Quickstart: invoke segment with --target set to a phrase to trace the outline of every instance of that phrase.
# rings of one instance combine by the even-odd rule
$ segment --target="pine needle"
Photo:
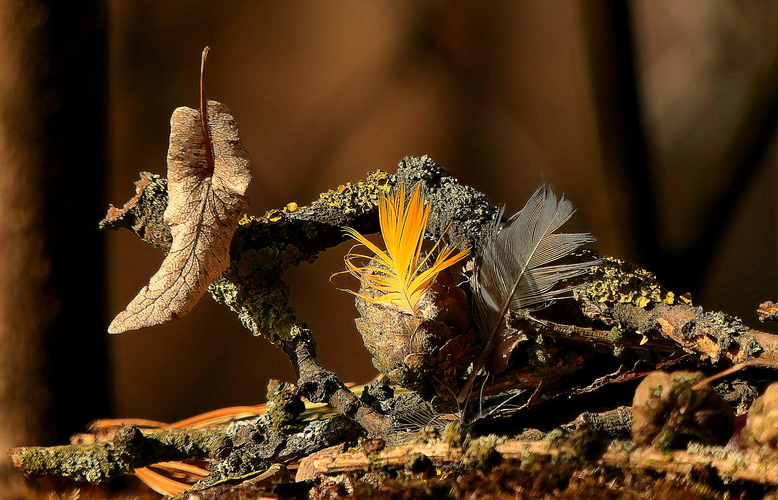
[[[370,302],[390,305],[410,314],[417,314],[421,300],[435,281],[438,273],[464,259],[469,249],[456,253],[454,246],[446,246],[431,258],[436,247],[426,255],[422,255],[422,246],[431,208],[424,200],[421,186],[417,185],[406,204],[406,190],[404,185],[400,185],[393,195],[382,197],[378,206],[380,229],[387,250],[382,250],[353,228],[344,229],[347,234],[374,253],[373,258],[377,265],[357,265],[353,259],[372,259],[366,255],[350,253],[345,257],[347,271],[359,279],[363,284],[381,292],[377,298],[346,290]]]

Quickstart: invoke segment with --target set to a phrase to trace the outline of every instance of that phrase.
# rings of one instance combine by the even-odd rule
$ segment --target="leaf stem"
[[[207,46],[202,50],[200,76],[200,115],[207,166],[209,171],[213,171],[215,167],[208,121],[207,108],[207,100],[205,94],[205,67],[208,56],[210,52],[210,48]]]

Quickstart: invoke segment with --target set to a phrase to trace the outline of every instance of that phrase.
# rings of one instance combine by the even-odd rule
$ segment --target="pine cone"
[[[701,372],[678,371],[671,374],[663,371],[655,371],[648,375],[637,388],[633,402],[633,421],[632,434],[636,444],[644,446],[651,445],[661,449],[685,446],[691,439],[709,444],[725,444],[731,436],[734,428],[734,413],[727,403],[708,385],[694,390],[693,386],[705,378]]]
[[[415,315],[401,311],[394,307],[356,297],[356,306],[361,317],[354,320],[366,347],[373,357],[373,365],[393,382],[417,392],[427,400],[435,396],[445,401],[454,401],[457,390],[457,380],[460,373],[472,360],[473,333],[470,327],[468,302],[464,291],[457,286],[450,270],[444,270],[425,294]],[[364,284],[360,287],[359,294],[369,297],[377,297],[382,293]],[[375,260],[368,265],[376,265]]]
[[[740,437],[740,445],[747,447],[757,447],[761,446],[774,448],[778,447],[778,382],[770,385],[762,396],[756,399],[749,411],[745,426],[741,432]]]

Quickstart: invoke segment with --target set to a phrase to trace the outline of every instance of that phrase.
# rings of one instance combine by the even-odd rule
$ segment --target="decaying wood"
[[[605,447],[603,453],[586,456],[578,454],[586,450],[577,448],[576,443],[551,439],[533,440],[508,439],[496,441],[492,436],[470,442],[467,447],[454,446],[446,442],[401,445],[370,456],[363,451],[321,454],[313,457],[309,465],[313,470],[313,474],[328,475],[358,471],[365,472],[379,468],[406,470],[422,456],[429,460],[434,467],[457,470],[469,463],[478,465],[478,460],[507,460],[530,463],[540,460],[562,457],[571,462],[577,462],[580,469],[591,469],[599,467],[619,469],[625,472],[632,470],[651,470],[663,473],[689,474],[695,471],[712,470],[721,478],[765,485],[778,485],[778,454],[759,451],[747,452],[735,452],[719,447],[690,446],[687,450],[662,451],[649,447],[635,447],[633,443],[625,441],[613,441]]]

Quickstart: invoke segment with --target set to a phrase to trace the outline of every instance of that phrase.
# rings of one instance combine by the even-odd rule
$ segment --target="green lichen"
[[[426,187],[425,198],[432,208],[427,228],[427,237],[433,240],[439,239],[444,233],[447,241],[460,249],[471,248],[476,252],[481,247],[485,236],[491,230],[495,217],[500,213],[497,207],[491,204],[486,196],[473,188],[462,184],[446,170],[439,167],[428,155],[418,157],[406,157],[398,165],[395,182],[413,186],[420,182]]]
[[[660,303],[673,304],[677,302],[674,293],[664,288],[650,272],[622,260],[610,257],[605,257],[601,264],[592,267],[587,279],[587,284],[578,290],[579,294],[597,302],[630,303],[642,308],[646,307],[652,303]]]
[[[245,216],[241,218],[232,245],[233,265],[222,277],[210,286],[209,291],[216,300],[227,305],[237,314],[243,325],[255,335],[263,335],[276,344],[298,337],[312,337],[304,322],[299,321],[289,303],[289,289],[282,279],[285,271],[304,262],[314,262],[321,251],[337,245],[344,240],[342,225],[352,222],[354,216],[363,215],[374,210],[381,193],[386,192],[391,175],[378,171],[369,173],[367,179],[354,184],[349,183],[321,195],[319,200],[307,207],[291,203],[282,208],[268,211],[263,217]]]
[[[298,337],[310,336],[310,332],[305,324],[299,321],[289,303],[289,287],[280,279],[258,279],[258,275],[240,276],[235,268],[231,269],[209,287],[210,294],[218,301],[225,304],[238,315],[239,320],[252,334],[265,336],[275,344]]]
[[[216,428],[194,429],[184,429],[172,428],[152,433],[144,437],[153,448],[162,453],[166,450],[172,450],[176,453],[183,451],[187,457],[204,458],[210,458],[218,456],[230,443],[222,429]]]
[[[277,431],[283,431],[299,425],[299,416],[305,410],[305,406],[299,397],[297,387],[292,384],[279,381],[272,378],[268,384],[266,414],[270,428]]]
[[[172,238],[169,226],[164,222],[164,213],[168,204],[168,181],[157,174],[142,171],[140,180],[135,182],[136,194],[120,209],[111,206],[106,217],[99,224],[99,228],[116,230],[123,228],[129,229],[145,242],[165,252],[170,248]]]
[[[117,478],[137,468],[158,462],[188,458],[197,459],[210,459],[216,457],[231,444],[230,440],[221,429],[179,429],[175,428],[144,434],[136,427],[126,426],[117,430],[113,440],[80,445],[70,445],[50,447],[34,447],[16,448],[10,451],[14,464],[30,476],[63,476],[77,481],[96,482],[106,482]]]
[[[76,481],[91,482],[107,482],[123,475],[130,470],[124,465],[119,463],[119,458],[113,449],[100,443],[86,445],[25,448],[14,455],[14,461],[24,464],[24,473],[35,478],[50,475],[58,475],[71,478]]]

